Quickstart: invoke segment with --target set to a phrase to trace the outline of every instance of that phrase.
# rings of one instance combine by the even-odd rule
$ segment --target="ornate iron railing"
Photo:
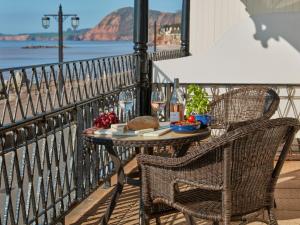
[[[174,50],[162,51],[152,52],[148,54],[149,56],[149,60],[156,61],[158,61],[172,59],[178,58],[186,56],[184,51],[181,49],[172,49]]]
[[[1,111],[0,116],[0,225],[17,224],[50,224],[56,221],[77,202],[81,200],[104,181],[109,181],[114,171],[114,166],[102,146],[92,152],[87,151],[83,145],[81,135],[84,129],[92,126],[93,118],[101,112],[113,110],[117,112],[123,120],[124,115],[118,107],[118,93],[125,89],[135,94],[136,85],[135,72],[135,55],[129,55],[119,56],[54,64],[33,66],[0,70]],[[118,151],[125,161],[131,159],[134,154],[132,149],[119,148]],[[135,101],[130,115],[135,116]]]
[[[254,84],[260,86],[268,86],[276,91],[280,98],[280,104],[278,109],[273,117],[292,117],[300,119],[300,84]],[[238,84],[197,84],[204,88],[209,95],[210,100],[214,99],[217,96],[221,94],[229,91],[233,89],[248,85]],[[300,159],[300,139],[298,138],[299,134],[298,134],[294,143],[290,151],[290,156],[289,154],[290,159]],[[173,87],[173,83],[153,83],[153,88],[160,87],[164,92],[168,99],[170,99]],[[185,84],[181,83],[180,87],[184,95],[186,98],[187,88],[189,84]],[[169,105],[167,104],[164,114],[167,118],[169,114]]]
[[[1,98],[0,103],[3,109],[0,115],[0,128],[41,115],[46,113],[51,112],[76,103],[113,91],[121,87],[127,86],[134,83],[134,55],[124,55],[123,56],[109,57],[87,60],[68,62],[61,64],[50,64],[0,70],[0,88]]]
[[[85,147],[81,137],[83,130],[92,126],[93,118],[101,112],[115,110],[123,122],[128,117],[135,117],[137,108],[136,95],[137,90],[136,67],[136,56],[132,55],[117,56],[67,62],[59,64],[48,64],[6,69],[0,69],[0,221],[0,225],[21,224],[53,224],[60,220],[71,207],[88,196],[95,188],[104,183],[109,184],[114,171],[114,165],[102,145],[92,151]],[[126,116],[120,109],[118,105],[118,97],[121,90],[130,91],[134,97],[133,109]],[[148,57],[154,60],[161,60],[184,56],[181,50],[172,50],[172,51],[152,53]],[[117,150],[125,163],[133,157],[135,153],[132,148],[118,148]]]

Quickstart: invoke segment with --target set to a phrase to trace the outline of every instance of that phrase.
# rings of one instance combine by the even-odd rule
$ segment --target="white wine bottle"
[[[179,88],[179,80],[180,79],[176,78],[174,80],[174,86],[170,101],[170,122],[173,123],[184,120],[184,102],[181,90]]]

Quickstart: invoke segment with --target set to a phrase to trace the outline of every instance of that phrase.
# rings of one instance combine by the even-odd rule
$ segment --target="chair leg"
[[[186,220],[186,224],[189,225],[196,225],[196,224],[192,216],[188,215],[189,214],[184,214]]]
[[[144,209],[143,203],[141,199],[140,198],[140,203],[138,204],[140,204],[139,219],[139,225],[148,225],[150,224],[150,220],[148,215],[146,213]]]
[[[273,208],[272,208],[268,210],[269,221],[269,225],[278,225],[278,224],[275,213],[274,214]]]
[[[143,213],[140,214],[139,223],[141,225],[150,225],[150,221],[148,217]]]
[[[157,217],[155,218],[156,224],[157,225],[161,225],[161,222],[159,217]]]

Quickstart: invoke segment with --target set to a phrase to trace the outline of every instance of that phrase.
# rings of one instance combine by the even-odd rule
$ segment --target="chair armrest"
[[[261,118],[250,120],[243,121],[239,122],[233,123],[230,124],[227,130],[227,132],[229,132],[244,126],[248,126],[250,125],[258,122],[262,122],[266,119],[267,119],[269,118],[262,117]]]
[[[179,158],[170,158],[158,156],[142,154],[138,154],[137,156],[137,160],[138,164],[164,168],[171,168],[180,167],[180,165],[181,165],[179,161],[183,161],[182,160],[183,157]]]
[[[218,137],[213,140],[206,143],[204,143],[200,146],[192,147],[193,151],[189,150],[188,154],[182,157],[176,158],[169,158],[165,157],[142,154],[137,155],[137,160],[138,164],[143,165],[148,165],[156,167],[165,168],[179,168],[185,166],[194,161],[197,160],[206,154],[215,149],[223,145],[228,144],[224,138],[220,137]]]

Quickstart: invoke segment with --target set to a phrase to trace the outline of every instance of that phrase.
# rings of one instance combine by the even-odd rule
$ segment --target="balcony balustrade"
[[[0,213],[0,224],[49,224],[62,221],[65,214],[75,205],[84,199],[93,191],[101,185],[109,185],[111,177],[114,173],[114,165],[102,145],[94,152],[88,151],[83,142],[81,136],[83,130],[92,126],[93,118],[101,112],[115,110],[122,121],[137,115],[137,108],[136,95],[138,86],[135,71],[135,65],[136,56],[132,54],[118,56],[76,61],[54,64],[38,65],[0,70],[0,86],[1,90],[0,103],[0,199],[1,204]],[[119,94],[123,89],[133,93],[134,99],[133,109],[126,114],[119,109],[118,100]],[[156,60],[183,56],[181,50],[172,51],[152,53],[149,57]],[[134,157],[135,151],[131,148],[119,148],[118,152],[125,163]],[[57,80],[60,73],[64,76],[62,88],[58,87]]]

